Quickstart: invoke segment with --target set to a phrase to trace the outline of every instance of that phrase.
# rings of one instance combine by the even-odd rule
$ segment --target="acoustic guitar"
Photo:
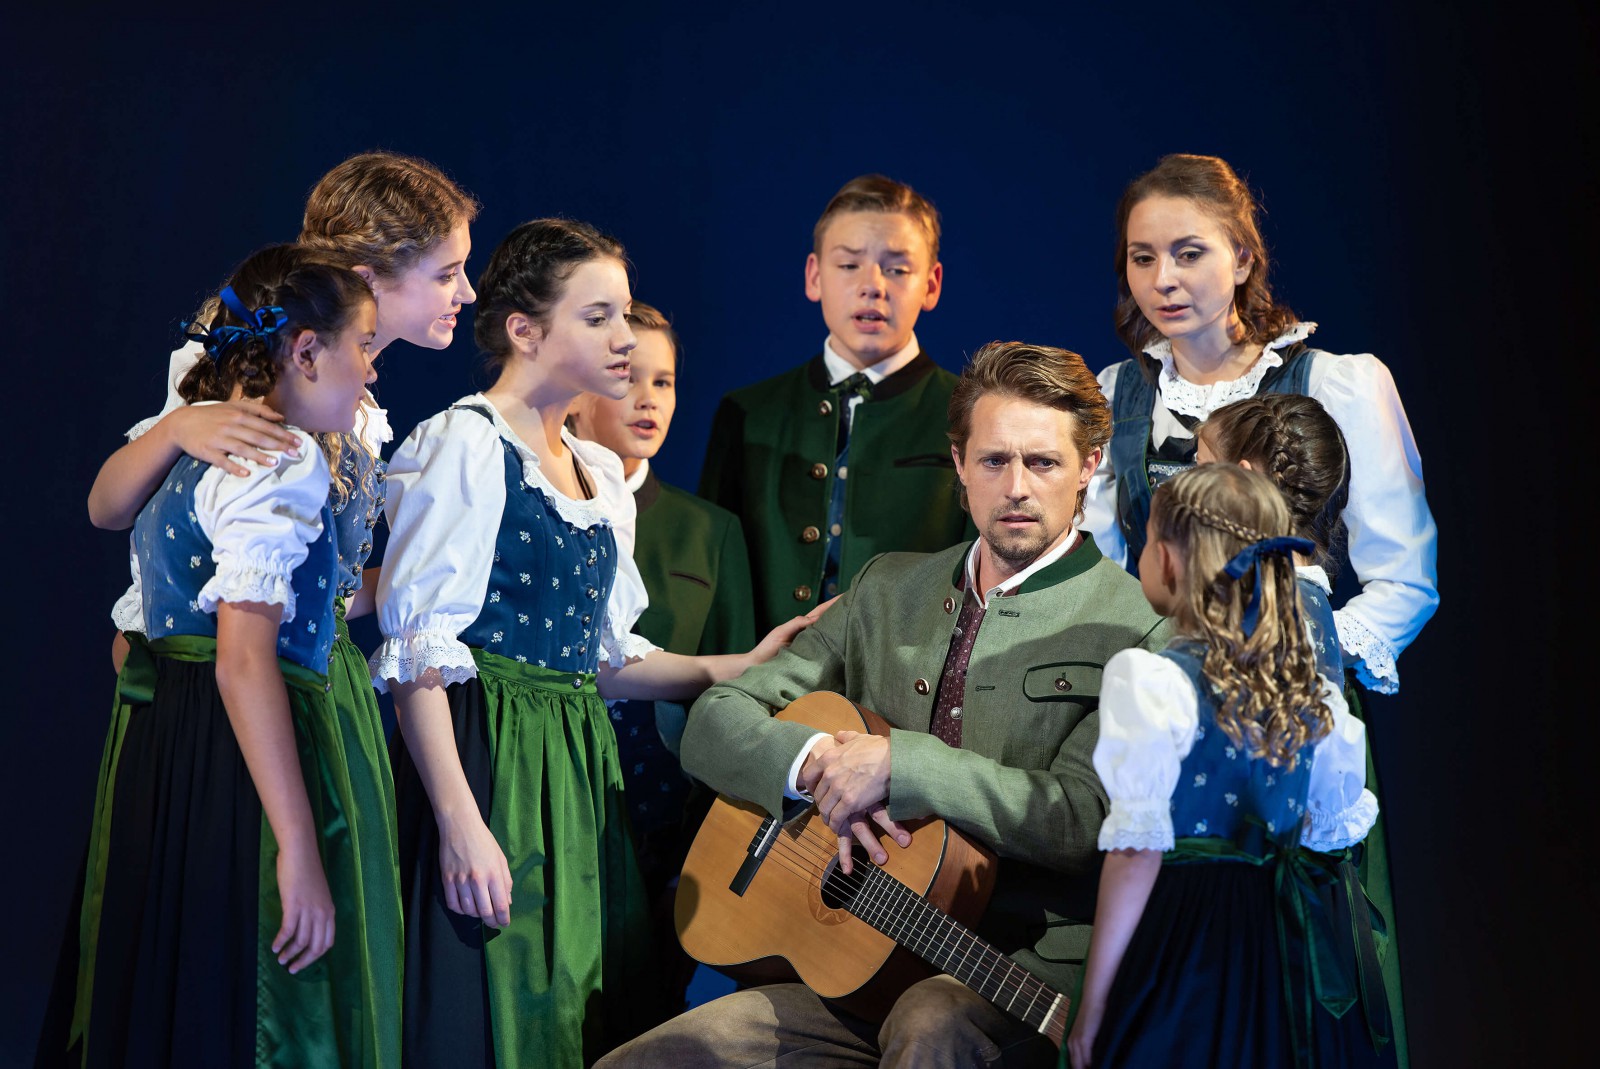
[[[880,1022],[907,987],[941,970],[1062,1046],[1071,1001],[969,929],[981,915],[992,891],[996,860],[992,852],[937,818],[903,822],[912,839],[905,849],[879,831],[888,861],[876,867],[857,844],[849,876],[838,865],[838,838],[812,804],[797,801],[779,821],[755,804],[718,796],[688,852],[675,899],[675,924],[684,950],[695,959],[747,984],[799,981],[860,1016]],[[830,733],[845,730],[887,734],[886,722],[834,692],[817,692],[798,699],[776,716]]]

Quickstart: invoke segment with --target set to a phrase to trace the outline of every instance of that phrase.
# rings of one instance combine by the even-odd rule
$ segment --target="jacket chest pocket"
[[[1094,662],[1062,661],[1030,667],[1025,674],[1023,690],[1025,696],[1030,702],[1043,703],[1071,702],[1081,705],[1087,711],[1097,707],[1102,681],[1103,665]]]

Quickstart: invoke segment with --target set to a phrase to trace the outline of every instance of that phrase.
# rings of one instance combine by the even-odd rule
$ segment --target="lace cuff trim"
[[[1129,802],[1113,800],[1110,810],[1099,833],[1098,846],[1103,851],[1122,849],[1151,850],[1171,850],[1174,845],[1174,834],[1171,821],[1170,803],[1166,800]]]
[[[130,586],[114,605],[110,616],[117,630],[143,633],[145,629],[142,613],[142,596],[138,586]]]
[[[1309,849],[1326,852],[1344,849],[1354,845],[1364,839],[1377,819],[1379,807],[1376,799],[1370,790],[1364,789],[1357,801],[1343,811],[1331,813],[1308,809],[1305,815],[1301,843]]]
[[[469,648],[449,631],[412,631],[386,639],[372,655],[368,664],[374,687],[380,693],[388,693],[390,682],[407,683],[415,681],[430,669],[437,670],[445,684],[461,682],[476,677],[476,666]]]
[[[602,658],[613,668],[620,668],[633,660],[641,659],[659,648],[641,636],[632,633],[623,635],[616,639],[602,640],[601,647]]]
[[[521,462],[524,480],[541,491],[561,518],[575,527],[586,529],[597,526],[611,526],[611,518],[598,486],[595,498],[582,500],[569,498],[556,489],[543,474],[539,458],[520,438],[490,402],[480,394],[457,404],[475,404],[485,408],[490,414],[497,432],[514,447]],[[563,429],[562,439],[570,450],[573,446],[573,438]],[[595,482],[597,475],[591,464],[583,464],[591,480]]]
[[[1158,360],[1163,369],[1159,377],[1159,390],[1163,405],[1173,412],[1204,419],[1224,405],[1255,396],[1261,381],[1269,369],[1283,365],[1283,358],[1275,351],[1302,340],[1316,329],[1316,323],[1297,323],[1266,344],[1261,355],[1245,374],[1234,380],[1206,385],[1191,383],[1179,375],[1172,354],[1170,341],[1164,338],[1147,347],[1145,353]]]
[[[290,574],[261,567],[239,566],[224,566],[203,586],[196,599],[199,610],[213,614],[219,602],[249,602],[280,605],[284,607],[282,623],[292,622],[295,616],[295,595],[290,582]]]
[[[1358,617],[1344,610],[1335,610],[1334,617],[1341,647],[1347,655],[1347,661],[1354,658],[1358,678],[1362,684],[1377,693],[1392,694],[1398,692],[1399,684],[1394,651],[1391,645],[1373,631]]]

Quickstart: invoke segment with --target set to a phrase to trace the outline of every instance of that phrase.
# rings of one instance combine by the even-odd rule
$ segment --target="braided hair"
[[[1315,561],[1332,575],[1347,532],[1342,518],[1349,499],[1350,465],[1347,446],[1340,427],[1316,399],[1299,394],[1265,394],[1229,404],[1213,413],[1196,431],[1217,458],[1234,464],[1245,460],[1272,480],[1287,501],[1297,534],[1315,544]]]
[[[1205,646],[1202,672],[1219,697],[1215,723],[1236,746],[1276,767],[1294,768],[1299,750],[1326,735],[1332,728],[1332,712],[1322,700],[1316,657],[1300,615],[1299,597],[1292,560],[1278,555],[1264,557],[1259,570],[1248,570],[1236,580],[1225,573],[1228,562],[1247,545],[1292,532],[1286,501],[1263,474],[1232,465],[1209,464],[1190,469],[1161,484],[1151,501],[1150,539],[1166,543],[1185,564],[1185,583],[1173,619],[1178,631]],[[1253,632],[1246,632],[1242,618],[1260,575],[1259,619]]]
[[[189,329],[207,350],[179,383],[178,391],[186,403],[231,400],[236,389],[246,398],[262,398],[271,393],[296,336],[306,329],[330,340],[347,328],[361,304],[374,300],[368,283],[352,271],[328,262],[317,250],[290,244],[275,244],[256,251],[235,269],[227,285],[254,321],[250,321],[216,297],[209,299]],[[346,447],[369,451],[356,435],[320,434],[316,437],[329,463],[335,491],[343,500],[352,489],[341,462]],[[264,317],[261,311],[276,308],[280,316]],[[276,323],[270,330],[261,328],[268,321]]]
[[[560,218],[544,218],[526,222],[513,229],[494,250],[477,284],[477,308],[474,318],[474,339],[485,354],[486,366],[492,376],[499,375],[513,350],[505,328],[507,316],[520,312],[546,330],[549,316],[563,294],[567,282],[580,265],[594,260],[611,259],[626,264],[626,252],[616,239],[583,222]]]

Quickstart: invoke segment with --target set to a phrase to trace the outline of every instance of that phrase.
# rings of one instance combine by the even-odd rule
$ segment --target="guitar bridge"
[[[783,827],[801,818],[813,804],[803,799],[796,799],[786,805],[781,821],[769,815],[761,823],[747,848],[746,856],[729,885],[729,890],[739,896],[743,895]]]

